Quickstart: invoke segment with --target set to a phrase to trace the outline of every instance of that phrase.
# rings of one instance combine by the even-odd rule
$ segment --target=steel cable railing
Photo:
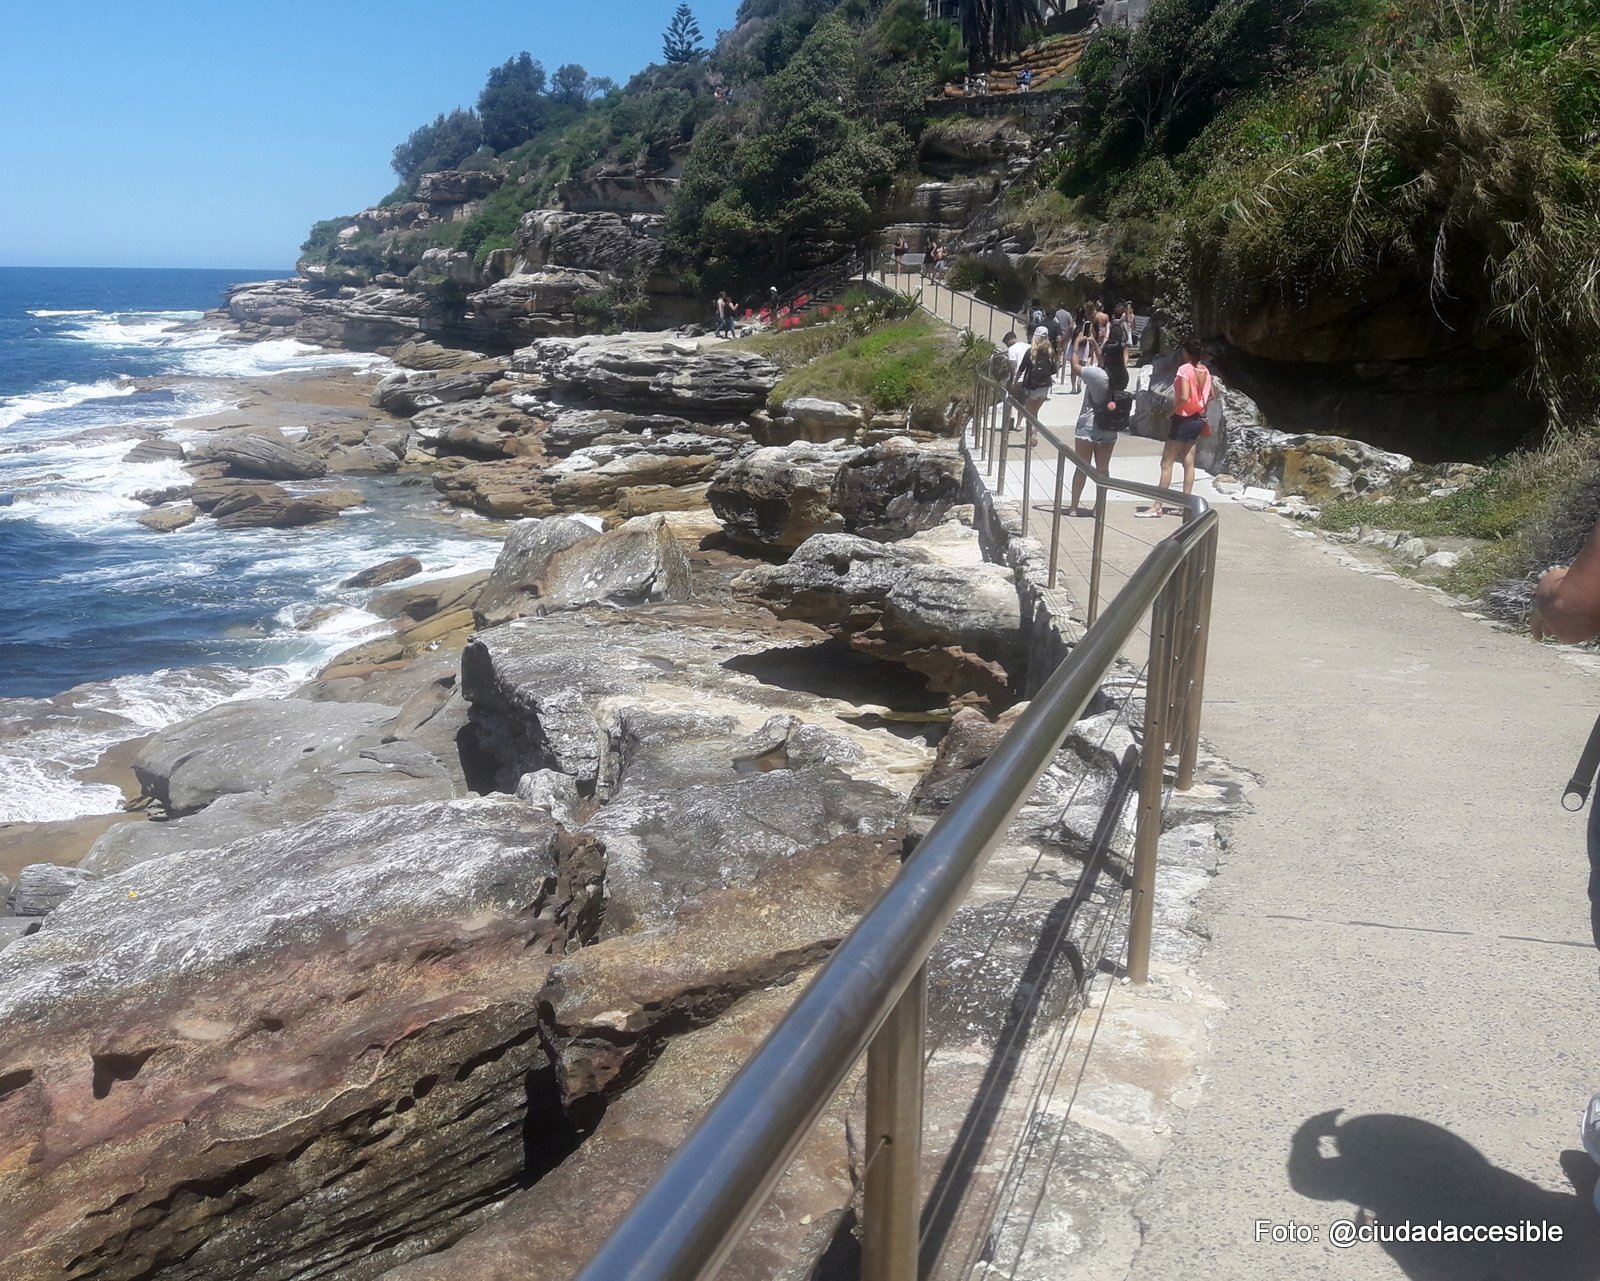
[[[1127,975],[1138,983],[1147,977],[1154,903],[1156,850],[1165,811],[1168,755],[1177,755],[1173,786],[1190,787],[1196,760],[1211,588],[1215,569],[1216,515],[1202,499],[1105,476],[1087,465],[1013,400],[991,373],[979,372],[972,428],[978,454],[999,459],[1002,484],[1009,432],[1020,421],[1056,446],[1059,466],[1050,553],[1051,580],[1058,565],[1061,479],[1071,464],[1101,488],[1144,496],[1185,510],[1185,523],[1155,544],[1102,610],[1098,597],[1103,519],[1090,569],[1092,622],[986,761],[911,854],[898,876],[839,946],[579,1276],[581,1281],[685,1281],[713,1277],[862,1053],[868,1053],[862,1275],[869,1281],[915,1281],[918,1264],[927,959],[991,853],[1150,610],[1127,946]],[[1026,530],[1029,480],[1025,469],[1022,486]]]

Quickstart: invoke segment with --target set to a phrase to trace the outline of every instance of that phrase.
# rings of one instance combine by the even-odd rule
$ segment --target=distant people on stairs
[[[1042,325],[1034,329],[1032,341],[1018,368],[1018,382],[1022,390],[1021,395],[1028,413],[1036,418],[1049,393],[1055,377],[1056,367],[1048,329]],[[1028,444],[1035,447],[1038,442],[1037,429],[1029,422]]]
[[[1033,74],[1031,69],[1024,66],[1021,70],[1018,76],[1018,91],[1022,93],[1029,93],[1032,84]]]
[[[1563,643],[1576,643],[1600,638],[1600,522],[1596,523],[1570,567],[1551,568],[1539,581],[1529,623],[1534,641],[1552,638]],[[1600,795],[1591,798],[1587,827],[1588,881],[1592,938],[1600,948]],[[1594,1163],[1600,1164],[1600,1092],[1590,1098],[1580,1122],[1580,1135],[1585,1150]],[[1594,1206],[1600,1211],[1600,1182],[1594,1192]],[[1581,781],[1592,784],[1593,778]]]
[[[1183,340],[1182,347],[1187,360],[1177,371],[1174,383],[1174,408],[1167,441],[1163,448],[1159,486],[1164,489],[1170,489],[1174,464],[1181,461],[1184,469],[1183,493],[1188,496],[1193,491],[1196,447],[1200,438],[1210,432],[1206,412],[1214,394],[1214,381],[1206,365],[1198,338],[1191,335]],[[1182,516],[1182,509],[1167,509],[1159,502],[1135,512],[1138,517],[1158,517],[1168,514]]]
[[[1126,349],[1114,336],[1101,352],[1102,365],[1098,366],[1080,364],[1075,351],[1072,364],[1074,382],[1082,382],[1084,397],[1075,428],[1074,448],[1080,459],[1090,463],[1102,473],[1109,473],[1111,459],[1120,434],[1128,430],[1131,420],[1132,394],[1128,389],[1128,374],[1125,361]],[[1080,511],[1080,500],[1087,478],[1081,470],[1073,469],[1069,516],[1092,515],[1094,510]],[[1096,503],[1105,502],[1104,494],[1096,494]]]

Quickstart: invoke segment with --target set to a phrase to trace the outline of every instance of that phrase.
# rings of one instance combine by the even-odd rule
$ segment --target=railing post
[[[1022,510],[1021,534],[1024,538],[1028,535],[1030,519],[1031,465],[1033,459],[1034,439],[1038,429],[1036,419],[1025,411],[1020,416],[1021,429],[1024,433],[1023,456],[1023,470],[1020,501]]]
[[[1103,488],[1097,485],[1092,550],[1091,557],[1087,624],[1092,627],[1098,616],[1105,526],[1106,493]]]
[[[917,1281],[921,1207],[920,1166],[922,1132],[924,1043],[926,1016],[926,967],[922,968],[908,986],[869,1046],[866,1073],[866,1172],[863,1199],[861,1281]]]
[[[1203,699],[1219,526],[1213,525],[1195,554],[1200,577],[1198,602],[1194,614],[1194,634],[1186,705],[1179,742],[1179,759],[1175,784],[1177,790],[1186,791],[1192,787],[1198,752],[1199,731]]]
[[[1162,826],[1168,703],[1172,658],[1174,581],[1169,581],[1152,608],[1149,657],[1146,668],[1145,714],[1140,756],[1140,779],[1131,892],[1133,896],[1128,935],[1128,979],[1137,984],[1147,982],[1152,931],[1158,844]]]
[[[1169,750],[1175,750],[1182,736],[1188,688],[1188,672],[1186,656],[1190,651],[1193,609],[1191,599],[1194,582],[1195,560],[1192,554],[1181,562],[1167,588],[1173,599],[1170,623],[1170,658],[1167,688],[1166,741]]]
[[[1056,585],[1060,538],[1060,524],[1062,517],[1062,503],[1067,462],[1067,450],[1058,446],[1057,471],[1054,488],[1047,586],[1053,589]]]
[[[1010,434],[1014,413],[1011,401],[1008,396],[1004,402],[1002,411],[998,452],[997,471],[995,492],[997,496],[1003,495],[1005,483],[1005,470]]]

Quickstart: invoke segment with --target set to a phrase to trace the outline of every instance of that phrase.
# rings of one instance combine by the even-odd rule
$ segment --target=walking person
[[[1178,370],[1174,382],[1174,407],[1168,438],[1163,448],[1159,485],[1163,489],[1170,489],[1174,464],[1181,461],[1184,471],[1183,494],[1192,494],[1195,468],[1195,452],[1199,439],[1209,432],[1206,411],[1214,395],[1214,381],[1206,365],[1198,338],[1191,335],[1183,339],[1182,348],[1187,360]],[[1167,509],[1159,502],[1135,512],[1137,517],[1154,518],[1169,514],[1182,516],[1182,509]]]
[[[1090,332],[1090,321],[1084,319],[1080,324],[1070,349],[1071,391],[1075,395],[1082,390],[1081,369],[1098,364],[1094,344]]]
[[[1082,366],[1074,353],[1072,371],[1075,383],[1081,380],[1085,394],[1074,431],[1074,448],[1079,458],[1090,463],[1103,474],[1108,474],[1116,443],[1131,421],[1132,394],[1128,390],[1128,374],[1125,361],[1126,349],[1114,338],[1101,352],[1102,362],[1099,366]],[[1074,468],[1068,516],[1093,515],[1095,510],[1080,511],[1080,500],[1087,478],[1083,471]],[[1106,501],[1102,491],[1096,494],[1096,504]]]
[[[1032,341],[1019,366],[1017,380],[1021,387],[1024,405],[1029,415],[1036,419],[1055,379],[1056,367],[1048,331],[1043,325],[1034,330]],[[1037,430],[1030,420],[1028,442],[1029,446],[1036,446],[1038,442]]]
[[[1570,567],[1550,568],[1539,581],[1530,618],[1530,631],[1535,642],[1550,638],[1567,645],[1600,638],[1600,522],[1596,523]],[[1600,795],[1591,801],[1586,840],[1589,866],[1588,890],[1591,932],[1596,947],[1600,949]],[[1590,1159],[1600,1166],[1600,1092],[1591,1096],[1580,1122],[1580,1139]],[[1600,1182],[1594,1192],[1595,1209],[1600,1210]]]
[[[895,273],[897,277],[902,272],[902,258],[910,249],[903,232],[898,234],[892,250],[895,266]]]
[[[1030,343],[1019,338],[1015,331],[1008,331],[1002,340],[1010,366],[1011,372],[1008,390],[1020,397],[1022,393],[1019,382],[1020,369],[1022,361],[1030,349]]]
[[[1032,70],[1025,66],[1020,72],[1018,78],[1018,89],[1020,93],[1028,93],[1031,87],[1033,75]]]
[[[716,300],[717,322],[716,333],[720,336],[730,339],[734,337],[735,306],[727,292],[723,291]]]

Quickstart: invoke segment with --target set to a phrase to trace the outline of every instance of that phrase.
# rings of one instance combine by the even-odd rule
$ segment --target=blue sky
[[[392,188],[389,153],[417,125],[458,105],[473,105],[487,69],[525,48],[551,69],[570,60],[620,81],[660,55],[660,37],[678,0],[608,0],[604,3],[530,0],[10,0],[0,5],[0,170],[7,193],[0,200],[0,265],[289,267],[311,222],[372,204]],[[731,24],[738,0],[690,0],[707,40]]]

